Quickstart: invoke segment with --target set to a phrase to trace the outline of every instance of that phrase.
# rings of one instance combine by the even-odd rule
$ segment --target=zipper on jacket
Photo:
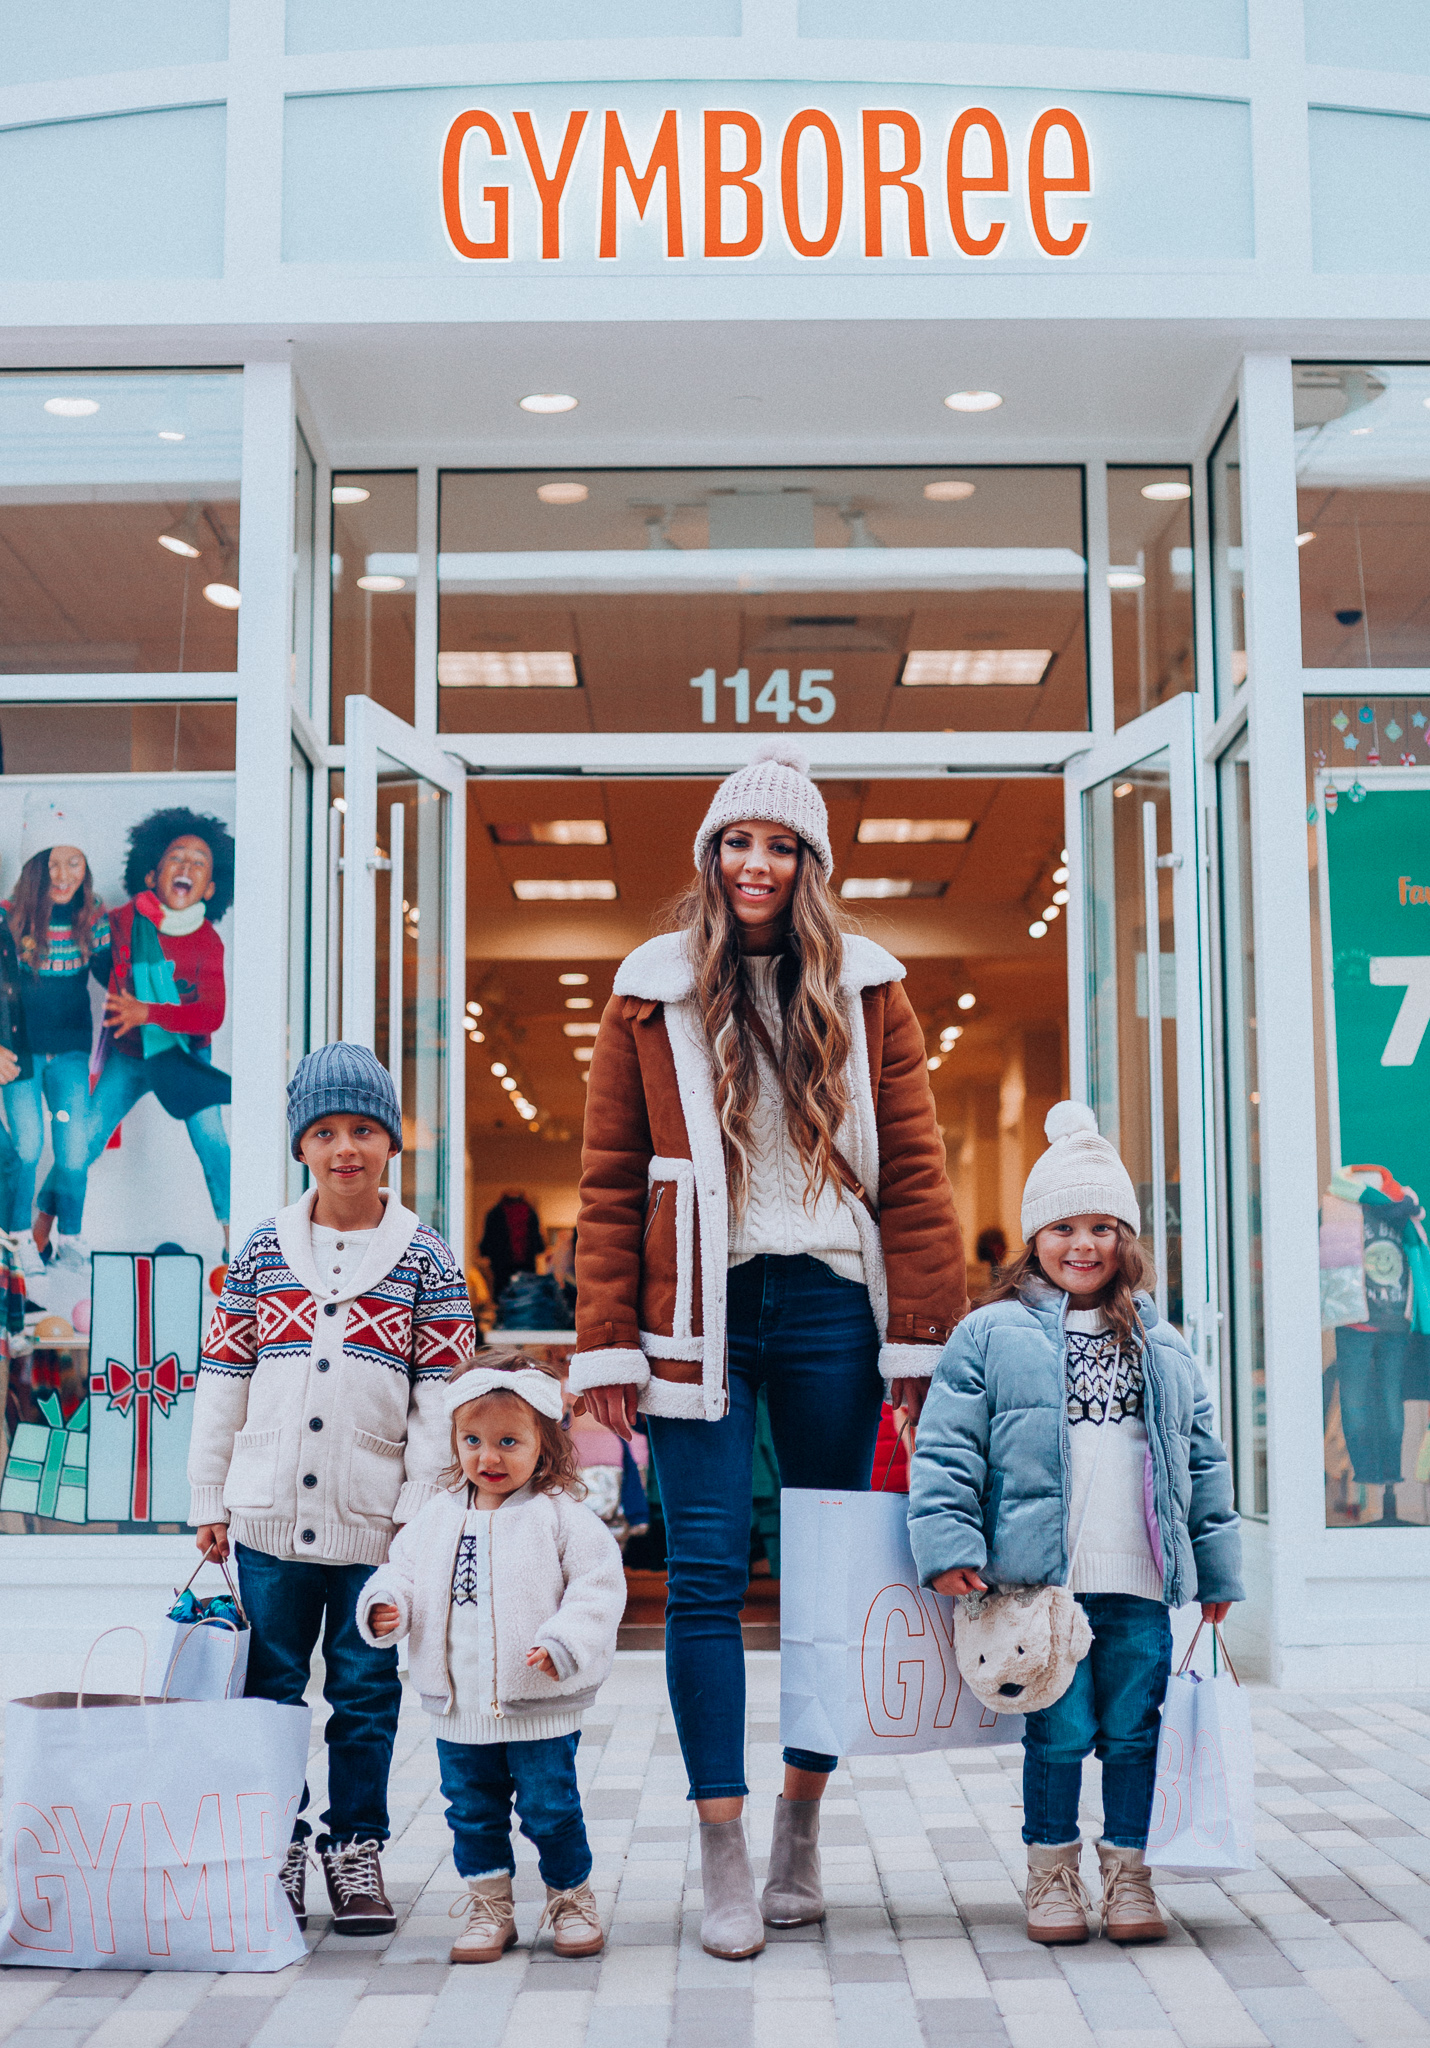
[[[498,1663],[497,1622],[495,1608],[494,1569],[494,1511],[488,1515],[488,1544],[489,1602],[492,1642],[492,1693],[491,1710],[494,1718],[503,1718],[502,1710],[498,1696]]]
[[[654,1200],[647,1217],[643,1233],[643,1239],[648,1236],[656,1218],[663,1199],[666,1183],[657,1183],[654,1192]]]

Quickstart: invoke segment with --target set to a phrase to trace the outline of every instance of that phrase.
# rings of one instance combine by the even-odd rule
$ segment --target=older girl
[[[591,1060],[577,1245],[578,1341],[569,1383],[600,1421],[627,1439],[638,1407],[647,1414],[668,1538],[667,1676],[691,1791],[700,1815],[705,1949],[735,1959],[764,1946],[763,1924],[798,1925],[824,1916],[817,1846],[819,1802],[835,1757],[788,1747],[763,1902],[757,1904],[744,1836],[744,1668],[739,1616],[747,1585],[756,1396],[764,1384],[783,1482],[792,1487],[867,1488],[884,1392],[916,1414],[927,1378],[966,1303],[961,1242],[927,1075],[924,1035],[902,986],[904,968],[881,947],[845,931],[830,884],[834,865],[826,808],[797,750],[776,742],[719,787],[695,842],[696,882],[680,906],[679,929],[638,948],[620,967]]]

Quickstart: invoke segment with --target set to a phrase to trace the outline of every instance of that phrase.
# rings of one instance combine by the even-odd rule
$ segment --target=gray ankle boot
[[[767,1881],[760,1904],[764,1921],[774,1927],[793,1927],[822,1921],[825,1914],[818,1843],[820,1802],[816,1800],[791,1800],[781,1795],[776,1802]]]
[[[725,1959],[742,1959],[758,1953],[765,1945],[764,1926],[756,1899],[741,1818],[715,1824],[700,1823],[702,1886],[704,1902],[701,1929],[701,1944],[707,1953]]]

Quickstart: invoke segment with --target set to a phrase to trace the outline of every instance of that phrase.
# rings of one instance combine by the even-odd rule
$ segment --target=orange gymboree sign
[[[560,140],[543,146],[530,110],[500,116],[478,106],[461,111],[446,129],[440,187],[446,233],[454,253],[472,261],[532,258],[538,249],[515,246],[510,175],[525,166],[539,211],[539,259],[559,262],[566,252],[566,202],[585,185],[583,216],[594,206],[596,256],[610,262],[620,257],[622,217],[662,219],[666,258],[752,259],[773,246],[810,261],[831,256],[846,235],[865,259],[953,254],[985,259],[998,253],[1017,208],[1037,250],[1050,259],[1071,259],[1083,248],[1089,223],[1067,215],[1093,190],[1091,155],[1084,127],[1069,109],[1053,105],[1038,113],[1025,133],[1011,136],[994,111],[979,105],[960,110],[946,131],[931,135],[915,113],[895,107],[865,107],[844,123],[810,105],[777,124],[735,108],[701,109],[694,118],[673,107],[642,123],[635,145],[620,111],[570,110]]]

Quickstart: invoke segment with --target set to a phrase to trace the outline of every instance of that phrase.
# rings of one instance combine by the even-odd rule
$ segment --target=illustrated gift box
[[[90,1442],[88,1472],[88,1520],[185,1522],[190,1504],[186,1468],[200,1347],[203,1264],[197,1254],[154,1254],[94,1253],[90,1355]]]
[[[0,1486],[0,1508],[73,1523],[86,1522],[87,1426],[89,1403],[82,1401],[68,1421],[64,1420],[58,1395],[51,1390],[37,1394],[36,1403],[45,1419],[42,1423],[24,1422],[16,1425]]]

